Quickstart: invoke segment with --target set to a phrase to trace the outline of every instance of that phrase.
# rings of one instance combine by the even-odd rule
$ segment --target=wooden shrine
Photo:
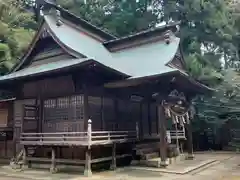
[[[190,107],[192,98],[200,93],[210,92],[211,89],[192,79],[185,71],[185,65],[179,45],[180,39],[175,36],[177,23],[167,25],[125,37],[119,38],[105,32],[54,4],[46,3],[43,9],[43,21],[28,50],[19,62],[10,73],[0,78],[0,87],[12,90],[15,94],[13,117],[14,121],[14,138],[17,154],[14,163],[18,163],[25,167],[30,167],[33,162],[51,162],[51,171],[55,172],[57,164],[66,164],[85,165],[85,175],[91,175],[92,165],[106,163],[114,169],[120,164],[129,164],[133,158],[133,152],[136,148],[137,144],[157,142],[157,151],[161,157],[161,165],[166,166],[167,153],[166,124],[166,117],[177,118],[185,125],[181,130],[173,129],[169,132],[172,139],[186,139],[185,128],[187,133],[188,148],[189,156],[192,157],[191,118]]]

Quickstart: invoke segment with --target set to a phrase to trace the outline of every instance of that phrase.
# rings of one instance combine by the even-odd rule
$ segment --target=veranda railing
[[[20,139],[20,143],[24,145],[58,145],[67,146],[71,145],[82,146],[88,146],[104,144],[121,143],[132,141],[138,139],[138,129],[137,127],[135,131],[92,131],[91,119],[88,122],[88,131],[86,132],[65,132],[43,133],[22,133]]]

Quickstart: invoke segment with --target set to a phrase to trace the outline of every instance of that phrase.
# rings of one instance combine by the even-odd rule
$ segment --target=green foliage
[[[16,62],[19,57],[24,53],[33,36],[34,29],[36,29],[37,25],[33,18],[33,14],[25,11],[24,10],[21,5],[18,1],[10,0],[1,0],[0,3],[0,43],[1,41],[0,48],[1,53],[0,58],[0,75],[4,74],[8,72]]]
[[[213,133],[214,137],[214,143],[221,144],[225,146],[231,145],[229,144],[232,140],[231,129],[240,129],[240,120],[239,116],[240,112],[240,73],[232,69],[229,69],[223,72],[223,80],[216,88],[215,92],[211,96],[207,96],[197,97],[194,101],[195,106],[198,112],[197,117],[193,122],[194,131],[199,133],[196,134],[201,133],[210,129]]]
[[[69,10],[75,14],[96,25],[118,36],[128,35],[129,34],[138,32],[155,26],[160,20],[159,16],[161,12],[161,8],[159,8],[161,3],[156,1],[154,5],[152,0],[125,1],[123,0],[104,0],[98,1],[92,0],[88,0],[85,5],[83,0],[57,0],[57,4],[59,4],[63,7]],[[151,10],[148,6],[152,5]]]
[[[186,58],[189,69],[189,73],[201,81],[207,82],[209,77],[209,81],[207,84],[211,85],[211,84],[215,85],[222,76],[220,72],[221,68],[221,58],[226,57],[224,59],[226,64],[231,59],[227,56],[234,58],[232,53],[235,51],[235,47],[232,43],[232,39],[235,32],[232,24],[233,24],[230,13],[226,1],[222,0],[203,1],[201,0],[183,0],[185,1],[167,0],[164,5],[164,18],[166,21],[170,19],[176,21],[181,21],[181,28],[180,34],[183,51]]]

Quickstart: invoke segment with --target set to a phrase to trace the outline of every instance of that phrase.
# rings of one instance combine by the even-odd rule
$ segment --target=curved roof
[[[172,34],[170,34],[170,42],[168,45],[164,40],[160,40],[130,48],[114,52],[110,52],[102,43],[97,40],[90,37],[76,29],[63,22],[61,26],[57,26],[55,17],[48,15],[44,16],[45,20],[54,36],[57,37],[58,41],[74,51],[84,56],[95,60],[109,67],[113,68],[130,76],[137,77],[148,76],[170,71],[175,70],[165,65],[173,59],[178,49],[179,45],[180,39],[176,37]]]
[[[167,66],[167,63],[173,59],[179,47],[180,39],[176,37],[173,33],[169,33],[170,43],[166,43],[164,40],[160,39],[136,46],[134,47],[122,49],[118,51],[111,52],[106,48],[102,42],[87,35],[74,27],[68,25],[64,20],[60,26],[56,26],[56,17],[49,15],[45,15],[44,17],[47,28],[54,40],[61,46],[76,54],[78,54],[85,58],[94,60],[103,65],[109,68],[117,71],[134,78],[156,75],[169,72],[178,70]],[[13,79],[47,71],[50,71],[49,68],[51,69],[50,64],[46,64],[46,66],[29,68],[25,68],[21,70],[18,70],[7,75],[0,77],[0,80]],[[68,60],[68,62],[60,61],[53,64],[54,69],[61,68],[74,65],[76,61],[79,63],[79,60],[72,60]],[[25,59],[29,58],[27,55]],[[28,55],[30,54],[28,51]]]

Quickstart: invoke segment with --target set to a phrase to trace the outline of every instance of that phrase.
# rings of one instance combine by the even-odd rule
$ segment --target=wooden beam
[[[187,149],[188,152],[187,159],[194,159],[193,149],[192,136],[192,128],[191,123],[190,121],[187,125],[186,123],[187,138],[187,147],[188,151]]]
[[[147,115],[148,119],[149,133],[150,137],[152,133],[152,129],[151,116],[151,110],[150,105],[152,105],[148,102],[147,106],[147,110],[148,116]]]
[[[159,124],[160,140],[160,156],[161,160],[160,165],[162,167],[166,167],[167,165],[167,149],[166,132],[166,118],[165,118],[163,106],[162,106],[159,101],[158,108],[158,118]]]
[[[112,161],[110,169],[112,170],[116,170],[117,167],[116,162],[116,143],[113,143],[112,146]]]
[[[139,129],[139,138],[142,139],[144,135],[143,124],[144,119],[143,118],[143,104],[144,103],[140,102],[140,108],[139,106],[140,109],[139,114],[140,112],[140,117],[139,124],[140,128]]]
[[[117,126],[119,122],[118,113],[119,115],[119,107],[118,96],[114,96],[114,129],[110,129],[112,130],[116,131],[114,130],[119,130],[119,126]]]
[[[91,176],[92,175],[91,166],[91,149],[87,147],[86,149],[85,156],[85,164],[84,175],[87,176]]]
[[[88,93],[87,87],[88,86],[84,85],[84,98],[83,96],[84,102],[84,128],[86,131],[88,122],[89,116],[89,108]]]
[[[156,105],[155,109],[156,111],[156,115],[155,113],[156,119],[156,129],[157,127],[156,132],[158,135],[160,133],[159,130],[159,126],[158,113],[158,106]]]
[[[4,151],[5,157],[7,157],[7,149],[8,151],[7,144],[7,131],[6,134],[4,142],[4,149],[5,153]]]
[[[104,96],[101,96],[101,130],[105,130],[105,124],[104,111]]]
[[[56,148],[52,147],[52,152],[51,163],[50,172],[52,173],[56,173],[57,172],[56,163]]]
[[[86,176],[90,176],[92,175],[91,166],[91,146],[92,136],[91,138],[92,134],[92,122],[89,118],[88,122],[87,135],[88,142],[88,146],[86,147],[85,158],[85,164],[84,175]]]
[[[22,166],[22,170],[24,170],[28,168],[27,157],[27,146],[24,146],[23,149],[23,153],[22,162],[23,160]]]

